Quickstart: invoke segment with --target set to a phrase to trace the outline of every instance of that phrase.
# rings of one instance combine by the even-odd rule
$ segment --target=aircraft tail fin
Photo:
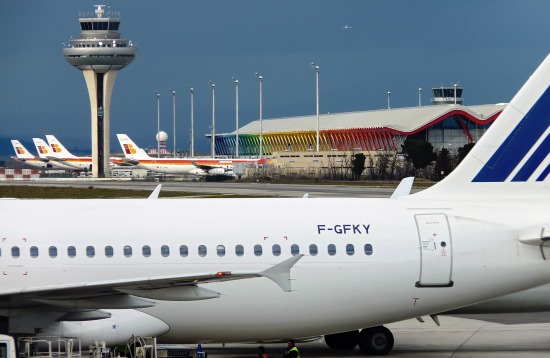
[[[542,194],[550,196],[550,124],[550,54],[542,63],[518,92],[504,110],[458,167],[443,180],[430,188],[409,197],[413,198],[434,199],[447,199],[452,198],[468,200],[476,200],[476,198],[501,197],[536,197]]]
[[[34,155],[33,155],[17,140],[11,140],[12,145],[16,154],[16,157],[20,159],[29,159],[34,158]]]
[[[125,134],[117,134],[118,139],[125,156],[128,159],[138,160],[143,159],[149,159],[151,158],[144,150],[140,148]]]
[[[49,146],[48,145],[45,141],[40,138],[33,138],[33,141],[35,145],[39,157],[43,159],[47,159],[50,157],[59,157],[53,151],[49,150]]]
[[[61,158],[75,158],[77,157],[70,152],[59,142],[55,136],[51,135],[46,135],[46,139],[52,152],[56,154],[54,155]]]

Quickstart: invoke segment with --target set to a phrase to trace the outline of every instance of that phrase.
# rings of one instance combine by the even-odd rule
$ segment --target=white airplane
[[[329,347],[358,346],[366,353],[387,354],[393,349],[393,335],[382,324],[444,312],[550,283],[549,249],[545,245],[550,237],[549,147],[550,123],[550,55],[539,67],[457,169],[440,183],[413,195],[382,199],[318,198],[124,200],[0,200],[3,221],[0,248],[0,309],[8,333],[32,333],[70,312],[105,309],[136,309],[165,323],[170,330],[159,337],[159,342],[259,342],[324,335]],[[52,226],[63,214],[64,224]],[[120,231],[120,221],[132,223]],[[30,214],[34,225],[26,225]],[[88,225],[92,216],[97,224]]]
[[[59,160],[53,149],[50,149],[49,145],[45,141],[40,138],[32,138],[39,156],[42,160],[46,160],[54,167],[59,169],[70,170],[84,170],[71,164],[63,162],[62,160]]]
[[[150,157],[144,150],[140,148],[125,134],[117,134],[122,149],[127,159],[141,168],[157,172],[172,174],[192,174],[201,176],[211,174],[233,175],[233,171],[234,165],[238,163],[264,164],[268,161],[265,159],[233,159],[199,158],[158,158]]]
[[[343,29],[351,29],[352,27],[347,25],[346,23],[346,25],[341,27]]]
[[[78,170],[92,170],[92,156],[77,156],[73,154],[63,146],[61,142],[53,135],[46,135],[46,139],[51,150],[53,160],[74,168]],[[109,157],[111,168],[119,166],[133,166],[126,162],[123,158],[115,157]]]
[[[48,159],[44,159],[39,157],[36,157],[29,152],[18,140],[11,140],[12,145],[16,154],[14,158],[13,156],[10,158],[19,162],[24,163],[30,166],[38,168],[51,168],[53,167]]]

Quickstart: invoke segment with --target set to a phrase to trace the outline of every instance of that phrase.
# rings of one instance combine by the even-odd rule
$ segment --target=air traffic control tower
[[[130,40],[122,38],[119,31],[120,21],[120,15],[109,11],[105,14],[104,5],[96,5],[95,17],[91,14],[82,14],[79,20],[81,30],[79,39],[71,39],[69,45],[63,48],[64,57],[69,63],[83,72],[90,98],[92,126],[92,168],[93,178],[110,176],[110,105],[112,92],[117,72],[132,62],[137,53],[137,49]]]

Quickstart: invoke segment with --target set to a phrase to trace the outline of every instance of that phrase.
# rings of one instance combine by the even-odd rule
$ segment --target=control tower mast
[[[96,5],[95,17],[91,14],[85,14],[79,19],[81,31],[79,39],[71,39],[69,45],[63,48],[64,57],[69,63],[82,71],[85,79],[89,94],[91,108],[92,130],[92,169],[93,177],[103,177],[110,176],[110,105],[112,92],[117,73],[121,69],[132,62],[137,53],[137,49],[130,40],[122,38],[119,31],[120,19],[119,14],[108,11],[105,17],[104,5]]]

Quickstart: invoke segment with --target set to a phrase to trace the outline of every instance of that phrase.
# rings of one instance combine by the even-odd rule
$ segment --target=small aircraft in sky
[[[352,29],[352,27],[347,25],[347,24],[343,26],[342,25],[341,29],[347,29],[345,30],[349,29]]]

